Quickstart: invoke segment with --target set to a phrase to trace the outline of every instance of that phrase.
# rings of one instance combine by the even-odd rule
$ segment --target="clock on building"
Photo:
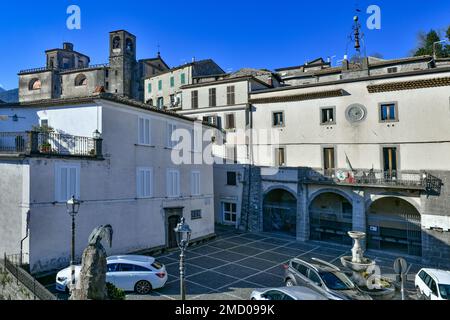
[[[346,115],[347,119],[351,122],[359,122],[365,119],[367,113],[366,109],[363,105],[359,104],[353,104],[348,107],[346,111]]]

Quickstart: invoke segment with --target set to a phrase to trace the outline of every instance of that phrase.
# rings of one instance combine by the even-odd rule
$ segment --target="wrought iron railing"
[[[34,73],[41,72],[50,71],[54,70],[54,68],[46,67],[41,67],[39,68],[35,68],[22,70],[18,73],[21,74]]]
[[[442,183],[439,179],[424,172],[402,171],[387,171],[370,169],[366,170],[362,169],[351,170],[347,169],[332,169],[328,170],[320,169],[311,169],[302,177],[305,182],[313,182],[339,184],[360,185],[368,185],[388,187],[402,187],[418,189],[423,189],[423,190],[434,187],[436,189],[442,185]]]
[[[26,271],[22,267],[22,265],[18,262],[23,260],[17,258],[17,255],[13,256],[7,256],[5,252],[4,257],[4,263],[5,267],[14,277],[18,283],[20,283],[24,286],[29,290],[30,290],[34,297],[34,299],[43,300],[57,300],[57,298],[32,276]]]
[[[28,132],[0,132],[0,154],[44,155],[67,156],[76,156],[98,158],[102,158],[102,139],[96,139],[87,137],[75,136],[50,132],[41,132],[32,131]]]

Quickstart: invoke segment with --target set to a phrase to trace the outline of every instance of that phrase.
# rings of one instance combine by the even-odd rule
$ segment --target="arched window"
[[[79,74],[75,79],[75,86],[86,86],[87,84],[87,79],[85,75],[83,74]]]
[[[119,36],[115,36],[113,39],[113,41],[112,45],[113,49],[120,49],[121,45],[121,40]]]
[[[39,79],[35,78],[36,79],[32,79],[29,83],[29,90],[40,90],[41,88],[41,81]]]
[[[133,42],[132,40],[128,38],[126,41],[126,49],[128,52],[132,52],[133,50]]]

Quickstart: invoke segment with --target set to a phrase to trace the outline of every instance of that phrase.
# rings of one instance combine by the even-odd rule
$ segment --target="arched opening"
[[[343,196],[333,192],[326,192],[320,194],[314,198],[309,207],[310,223],[310,240],[329,241],[345,244],[351,244],[352,241],[347,232],[352,230],[353,205]]]
[[[121,40],[119,36],[115,36],[113,39],[112,44],[113,49],[120,49],[121,45]]]
[[[127,40],[126,38],[126,51],[129,52],[133,52],[133,42],[132,40],[128,38]]]
[[[414,206],[405,200],[395,197],[385,197],[373,202],[368,209],[367,218],[367,245],[369,249],[373,249],[384,250],[402,254],[421,256],[422,252],[422,243],[421,218],[420,214]]]
[[[87,79],[85,75],[83,74],[79,74],[75,79],[75,86],[86,86],[87,84]]]
[[[263,230],[267,232],[278,232],[287,233],[296,236],[297,212],[297,201],[294,195],[287,191],[282,189],[276,189],[271,191],[264,197],[263,210]]]
[[[36,79],[32,79],[29,83],[29,90],[40,90],[41,88],[41,81],[39,79],[35,78]]]

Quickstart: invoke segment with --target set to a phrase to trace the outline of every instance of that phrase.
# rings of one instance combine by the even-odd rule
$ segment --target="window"
[[[138,125],[138,136],[139,134],[138,140],[138,144],[146,145],[150,145],[151,143],[151,136],[150,119],[143,118],[139,118]]]
[[[430,284],[430,288],[432,292],[432,294],[436,296],[436,297],[440,297],[439,296],[436,283],[433,279]]]
[[[211,125],[218,126],[216,127],[221,128],[221,118],[215,115],[209,115],[211,116],[207,116],[203,117],[203,121]]]
[[[321,280],[319,276],[316,272],[311,269],[309,269],[308,272],[308,277],[313,283],[319,285],[317,284],[321,284]]]
[[[173,107],[175,106],[175,95],[173,94],[171,95],[170,96],[170,106]]]
[[[38,79],[32,79],[29,84],[29,88],[30,92],[32,90],[40,90],[42,86],[41,83],[42,82]]]
[[[274,112],[272,115],[272,125],[275,127],[279,127],[284,126],[284,112]]]
[[[398,110],[397,103],[383,103],[385,104],[380,104],[379,111],[380,109],[380,122],[393,122],[398,121]]]
[[[157,100],[157,108],[162,109],[163,109],[164,105],[164,99],[163,97],[159,97]]]
[[[210,90],[209,88],[209,106],[211,107],[215,107],[216,105],[216,90],[215,88],[211,88]]]
[[[78,199],[80,198],[80,165],[69,165],[61,164],[56,166],[56,181],[55,185],[56,195],[56,201],[61,202],[65,202],[73,196]]]
[[[275,151],[275,165],[279,167],[281,166],[285,166],[286,165],[285,148],[276,148]]]
[[[236,186],[237,184],[237,173],[233,171],[229,171],[228,173],[227,171],[227,185],[232,186]]]
[[[330,176],[334,175],[335,165],[335,152],[334,148],[323,148],[323,159],[324,175],[326,176]]]
[[[191,220],[197,220],[202,218],[201,210],[192,210],[191,213]]]
[[[118,271],[121,272],[130,272],[134,271],[134,266],[131,264],[119,264],[119,266]]]
[[[109,76],[109,71],[107,68],[105,71],[105,78],[108,78]]]
[[[151,83],[148,83],[148,93],[151,93],[152,91],[152,87]]]
[[[397,73],[398,72],[398,68],[396,67],[390,67],[392,68],[388,68],[387,71],[389,74],[393,73]]]
[[[148,272],[153,271],[149,269],[142,266],[136,265],[134,265],[134,271],[137,272]]]
[[[158,90],[161,91],[162,89],[162,80],[159,80],[158,83]]]
[[[222,202],[222,206],[223,220],[225,222],[232,223],[236,223],[237,219],[236,211],[237,207],[236,203],[224,202]]]
[[[173,149],[177,146],[178,143],[177,128],[176,124],[172,123],[168,123],[167,126],[167,147]]]
[[[396,178],[397,176],[398,163],[397,160],[397,148],[395,147],[384,147],[382,153],[383,151],[383,162],[384,178],[389,179]]]
[[[186,78],[184,73],[183,72],[180,76],[180,81],[183,86],[186,82]]]
[[[174,77],[172,75],[170,78],[170,87],[174,87],[175,83]]]
[[[83,74],[78,75],[75,79],[75,86],[79,87],[80,86],[86,86],[87,84],[87,79],[85,75]]]
[[[179,170],[173,169],[168,169],[167,172],[167,196],[170,197],[179,197],[180,195],[180,174]]]
[[[152,197],[153,193],[153,169],[151,168],[138,168],[137,171],[137,198],[147,198]]]
[[[335,113],[335,108],[333,107],[329,108],[321,108],[321,124],[324,125],[336,124]]]
[[[191,93],[191,104],[192,109],[197,109],[198,107],[198,92],[197,90],[193,90]]]
[[[107,264],[107,272],[113,272],[117,271],[118,267],[119,264]]]
[[[226,129],[230,130],[235,129],[235,114],[227,114],[226,117]]]
[[[235,103],[235,86],[228,86],[227,89],[227,105],[234,105]]]
[[[50,127],[49,126],[49,124],[48,119],[40,119],[40,126],[46,128]]]
[[[109,83],[107,80],[105,83],[105,88],[108,92],[109,90]]]
[[[307,276],[307,272],[308,270],[306,266],[302,264],[298,264],[295,268],[300,274],[306,277]]]
[[[200,189],[201,180],[200,179],[200,172],[198,171],[192,171],[191,176],[191,195],[194,196],[198,196],[201,194]]]

